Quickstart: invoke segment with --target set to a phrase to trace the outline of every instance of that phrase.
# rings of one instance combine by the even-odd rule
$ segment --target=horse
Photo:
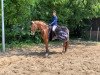
[[[45,22],[41,21],[31,21],[32,23],[31,27],[31,31],[32,35],[34,35],[36,30],[40,30],[41,36],[43,40],[45,45],[46,53],[45,55],[48,56],[49,52],[48,45],[48,40],[49,42],[48,37],[48,29],[49,31],[48,26]]]
[[[45,45],[46,53],[45,55],[48,56],[49,52],[48,45],[49,38],[49,34],[50,30],[49,25],[48,26],[45,22],[41,21],[32,21],[31,29],[31,33],[34,35],[36,30],[38,30],[36,29],[40,30],[42,39],[43,39]],[[67,48],[68,48],[69,34],[69,30],[65,27],[66,28],[62,27],[58,27],[56,30],[58,33],[59,31],[59,34],[65,34],[67,35],[63,35],[63,50],[62,52],[66,52]],[[62,35],[60,36],[59,37],[60,39]],[[62,33],[61,31],[62,29]]]

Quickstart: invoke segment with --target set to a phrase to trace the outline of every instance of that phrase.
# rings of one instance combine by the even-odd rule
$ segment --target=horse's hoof
[[[62,51],[62,54],[65,54],[66,52],[67,51]]]
[[[46,52],[45,57],[48,57],[50,55],[47,53]]]

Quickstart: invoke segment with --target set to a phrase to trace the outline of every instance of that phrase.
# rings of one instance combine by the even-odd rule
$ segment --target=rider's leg
[[[54,36],[53,40],[54,40],[58,37],[57,36],[55,31],[57,27],[55,24],[52,28],[52,30],[55,36]]]
[[[55,25],[52,27],[52,30],[54,33],[57,26]]]
[[[49,39],[51,42],[52,38],[52,27],[53,26],[49,27]]]

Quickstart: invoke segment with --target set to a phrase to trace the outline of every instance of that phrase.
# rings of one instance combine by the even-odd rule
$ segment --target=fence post
[[[99,28],[98,26],[97,35],[97,41],[98,43],[99,33]]]
[[[1,6],[2,18],[2,47],[4,53],[5,51],[5,35],[4,22],[4,0],[1,0]]]
[[[91,41],[91,36],[92,28],[91,26],[90,33],[90,39]]]

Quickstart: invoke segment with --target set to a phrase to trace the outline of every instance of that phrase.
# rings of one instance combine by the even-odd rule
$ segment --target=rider
[[[52,23],[51,21],[50,26],[52,26],[52,30],[55,34],[55,37],[52,39],[56,39],[57,35],[56,36],[55,29],[57,28],[58,24],[57,22],[58,20],[55,9],[53,12]]]
[[[52,26],[52,30],[54,33],[57,26],[59,24],[57,23],[58,19],[56,15],[56,11],[54,9],[53,14],[52,21],[50,25]]]

